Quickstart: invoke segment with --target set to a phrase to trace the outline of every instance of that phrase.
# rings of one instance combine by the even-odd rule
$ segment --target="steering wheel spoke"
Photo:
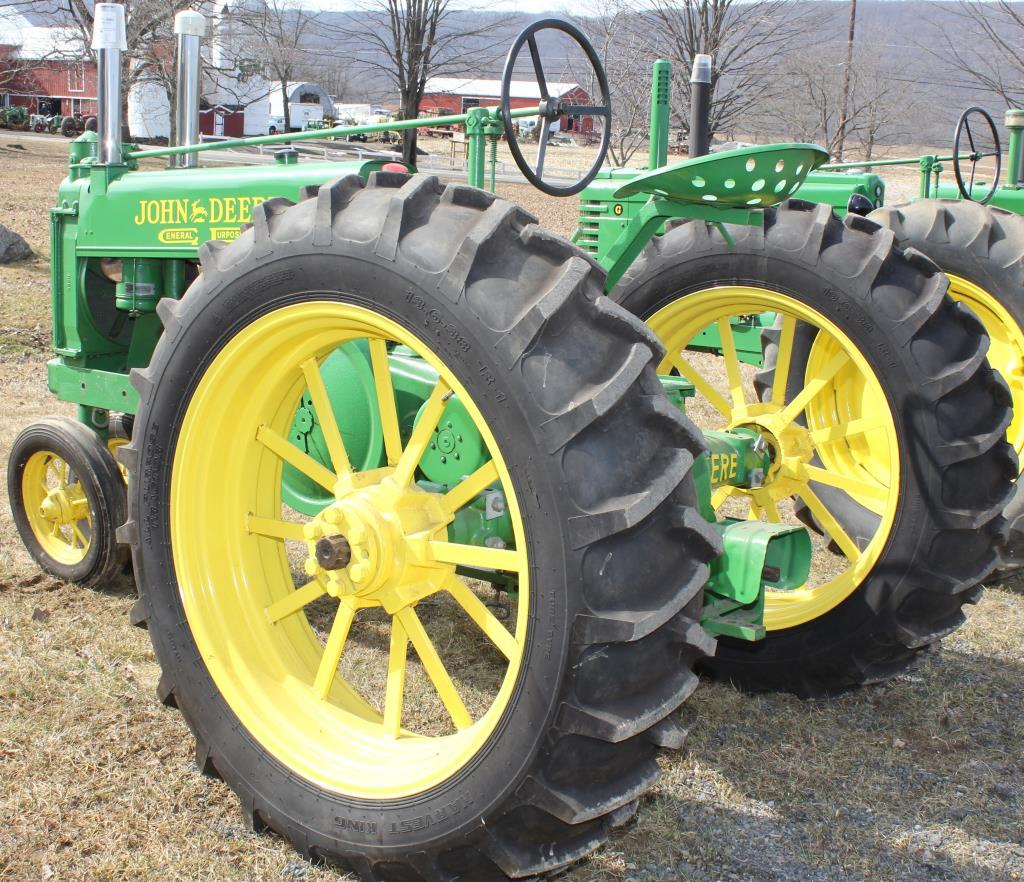
[[[580,192],[594,179],[603,164],[609,145],[611,129],[611,101],[606,73],[593,47],[585,35],[573,25],[560,19],[546,19],[531,24],[519,34],[509,51],[503,72],[500,103],[506,138],[514,161],[526,179],[541,191],[554,196],[568,196]],[[600,90],[600,104],[586,104],[574,105],[562,103],[559,95],[551,95],[544,71],[536,35],[545,29],[563,32],[580,47],[586,56]],[[543,179],[547,150],[550,140],[551,126],[567,116],[575,118],[592,117],[603,120],[600,143],[593,163],[580,179],[570,184],[557,185]],[[512,117],[511,96],[511,85],[516,63],[524,46],[528,50],[540,97],[538,112],[538,141],[535,165],[531,165],[524,155]]]
[[[541,100],[545,101],[550,97],[549,95],[538,47],[534,36],[532,35],[528,38],[527,43],[540,93]]]
[[[538,147],[535,171],[538,176],[542,176],[545,158],[546,149],[550,134],[550,123],[548,119],[542,116],[540,124],[541,128],[538,139]]]

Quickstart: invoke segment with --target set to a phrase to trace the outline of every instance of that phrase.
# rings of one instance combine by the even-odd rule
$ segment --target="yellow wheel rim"
[[[399,798],[423,792],[451,777],[482,749],[510,705],[526,644],[529,594],[525,532],[507,466],[482,414],[452,372],[409,331],[379,314],[357,306],[320,300],[287,306],[257,319],[229,341],[206,370],[189,404],[175,449],[170,494],[170,529],[176,575],[190,630],[217,688],[251,735],[289,770],[330,791],[362,798]],[[363,473],[351,469],[318,366],[340,344],[364,337],[369,343],[388,464]],[[452,394],[467,408],[493,459],[444,493],[427,492],[416,486],[413,473]],[[505,492],[517,550],[448,543],[447,526],[456,511],[498,482]],[[413,348],[437,371],[439,380],[403,446],[387,362],[388,341]],[[321,419],[333,466],[322,466],[285,440],[299,397],[307,387]],[[518,600],[503,622],[472,585],[456,574],[456,564],[518,575]],[[335,500],[311,519],[281,505],[282,466],[285,460],[333,494]],[[317,543],[346,539],[350,559],[324,565]]]
[[[42,450],[32,454],[26,464],[22,475],[22,494],[25,512],[34,535],[45,553],[61,564],[73,565],[83,561],[89,550],[92,528],[92,516],[83,487],[74,475],[67,461],[54,452]]]
[[[718,515],[797,523],[791,501],[801,499],[828,537],[816,539],[810,579],[802,589],[766,592],[765,623],[767,630],[790,628],[820,617],[855,592],[882,555],[895,518],[899,491],[899,448],[895,423],[881,384],[859,350],[839,327],[808,305],[785,294],[755,287],[721,286],[679,297],[646,320],[668,351],[658,371],[664,375],[674,370],[694,384],[698,396],[686,411],[708,430],[746,426],[759,432],[772,452],[772,465],[761,488],[718,487],[711,501]],[[760,402],[752,386],[754,369],[738,360],[732,329],[732,318],[772,312],[781,318],[775,383]],[[863,507],[877,524],[870,536],[855,538],[821,497],[838,490]],[[798,322],[815,328],[801,390],[787,389]],[[708,326],[716,326],[722,341],[722,356],[684,352],[689,343]],[[835,555],[828,548],[829,540],[843,552]]]
[[[981,287],[961,277],[947,273],[950,281],[949,294],[956,300],[964,303],[975,313],[983,325],[990,339],[990,344],[987,356],[989,364],[1003,377],[1010,389],[1013,408],[1013,417],[1007,432],[1007,438],[1020,457],[1024,452],[1024,331],[1002,304]]]

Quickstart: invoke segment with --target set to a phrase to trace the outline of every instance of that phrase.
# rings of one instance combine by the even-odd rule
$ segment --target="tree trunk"
[[[402,161],[408,165],[415,165],[417,158],[417,129],[406,129],[402,136]],[[414,95],[403,95],[401,103],[401,118],[406,119],[416,118],[419,112],[418,101]]]
[[[843,160],[846,133],[848,122],[850,87],[855,36],[856,10],[856,0],[850,0],[850,9],[846,61],[844,69],[840,114],[838,124],[836,151],[836,158],[838,162]]]
[[[165,85],[168,103],[169,127],[168,142],[171,146],[177,144],[176,115],[177,91],[177,82],[173,79]]]
[[[283,98],[283,124],[285,133],[290,132],[291,128],[290,112],[288,88],[287,82],[282,79],[280,85]]]

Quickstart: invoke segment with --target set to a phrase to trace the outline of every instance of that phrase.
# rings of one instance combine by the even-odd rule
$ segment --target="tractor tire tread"
[[[441,840],[424,853],[396,858],[355,850],[287,815],[233,766],[215,740],[196,755],[234,789],[251,827],[275,830],[311,858],[335,861],[369,882],[387,879],[517,879],[563,867],[599,847],[610,831],[633,817],[639,797],[657,780],[659,748],[681,748],[687,730],[672,719],[697,683],[693,665],[716,647],[699,623],[708,560],[722,548],[715,532],[698,517],[690,467],[703,448],[699,433],[667,405],[654,371],[661,347],[641,322],[601,298],[602,274],[588,257],[564,240],[539,231],[530,215],[473,188],[441,184],[435,177],[376,172],[365,183],[355,175],[326,184],[295,205],[271,199],[254,211],[254,225],[226,249],[203,248],[203,274],[172,312],[184,332],[231,277],[277,258],[297,243],[303,249],[326,246],[363,259],[397,265],[424,290],[436,290],[466,311],[467,320],[488,330],[506,368],[533,379],[548,371],[536,405],[547,417],[554,452],[578,471],[594,456],[617,462],[615,469],[579,471],[567,491],[568,503],[579,513],[570,535],[582,562],[578,606],[567,626],[573,639],[549,730],[505,799],[492,808],[470,840],[454,846]],[[132,373],[143,402],[138,423],[145,432],[148,406],[174,350],[158,344],[149,369]],[[145,545],[152,540],[144,529],[132,544],[141,595],[139,616],[149,619]],[[194,707],[189,691],[169,690],[201,744],[203,707]],[[173,654],[150,623],[149,632],[164,670],[173,668]],[[625,459],[615,453],[626,441],[627,432],[649,438]],[[646,553],[665,559],[639,575],[630,563]],[[143,490],[130,493],[130,520],[140,520]],[[522,266],[527,277],[503,274]]]
[[[789,663],[784,651],[772,656],[773,635],[756,647],[723,638],[709,669],[751,691],[784,690],[806,697],[823,697],[895,675],[909,666],[918,653],[962,622],[961,608],[995,564],[994,544],[1002,526],[1000,515],[1009,491],[1005,476],[1015,468],[1015,458],[1004,438],[1009,416],[998,380],[985,363],[985,341],[978,322],[945,295],[947,280],[928,256],[897,250],[901,237],[870,219],[839,219],[829,206],[791,199],[765,212],[763,227],[729,227],[737,245],[730,249],[714,227],[699,221],[677,223],[656,237],[622,278],[612,297],[643,318],[678,293],[712,284],[757,284],[768,257],[784,266],[811,267],[845,297],[856,297],[886,328],[887,340],[899,349],[917,397],[906,405],[907,422],[918,434],[917,454],[937,459],[942,476],[928,485],[926,501],[914,514],[926,524],[914,561],[898,580],[878,577],[871,588],[873,609],[845,634],[835,629],[830,653],[819,649],[811,661]],[[755,389],[770,389],[774,379],[773,358],[778,346],[778,330],[770,327],[763,332],[765,367],[756,372]],[[691,279],[682,269],[700,262],[709,280]],[[976,402],[969,424],[964,424],[959,404],[967,399]],[[802,502],[796,506],[798,518],[821,532]],[[727,261],[729,253],[741,255],[726,269],[713,261]],[[842,613],[850,597],[828,614]]]
[[[892,231],[898,245],[928,254],[943,269],[977,284],[1002,305],[1019,327],[1024,328],[1024,218],[1008,210],[971,201],[955,199],[921,199],[908,204],[881,208],[869,216]],[[1003,511],[1004,522],[999,530],[996,545],[998,564],[988,581],[996,582],[1024,567],[1024,483],[1018,481],[1012,496]],[[1008,401],[1013,401],[1002,377],[995,373],[993,382],[999,386]],[[1011,480],[1017,477],[1018,466],[1014,468]]]

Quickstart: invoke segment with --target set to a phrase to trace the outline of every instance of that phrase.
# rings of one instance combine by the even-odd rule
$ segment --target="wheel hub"
[[[807,428],[793,421],[786,422],[783,416],[783,408],[772,404],[762,404],[749,407],[729,425],[730,429],[743,428],[755,431],[766,445],[769,453],[770,466],[765,475],[761,491],[777,501],[795,494],[794,484],[806,484],[808,479],[802,467],[811,461],[815,449]]]
[[[64,525],[75,522],[84,518],[88,511],[87,503],[84,498],[74,498],[67,488],[59,487],[49,491],[40,504],[40,513],[49,523]]]
[[[454,565],[437,562],[429,555],[428,542],[447,539],[446,525],[453,520],[436,495],[414,486],[402,487],[387,477],[375,485],[351,490],[322,511],[305,527],[308,555],[305,564],[307,574],[321,581],[331,596],[357,598],[360,606],[380,606],[392,614],[443,588],[446,579],[454,576]]]

